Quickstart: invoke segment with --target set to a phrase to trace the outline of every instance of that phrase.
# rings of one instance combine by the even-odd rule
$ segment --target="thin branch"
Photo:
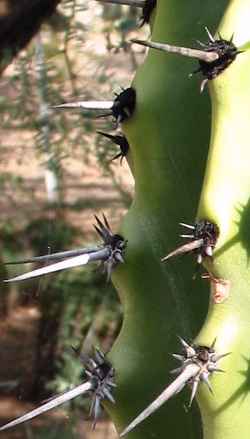
[[[200,371],[200,365],[192,363],[185,367],[185,368],[181,374],[162,392],[156,400],[155,400],[142,412],[130,423],[120,435],[121,438],[128,433],[133,429],[140,423],[143,421],[154,412],[168,400],[174,395],[180,391],[190,379],[195,377]]]
[[[14,420],[1,427],[0,430],[1,431],[5,430],[30,420],[54,408],[59,406],[64,403],[76,397],[86,393],[93,390],[93,383],[90,381],[88,381],[56,397],[37,408]]]

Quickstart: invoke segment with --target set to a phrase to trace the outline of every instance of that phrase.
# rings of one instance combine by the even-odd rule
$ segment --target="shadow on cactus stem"
[[[216,252],[216,258],[222,254],[234,245],[238,243],[241,243],[247,254],[248,266],[250,261],[250,235],[249,231],[250,227],[250,198],[245,206],[241,205],[235,207],[235,211],[240,215],[240,220],[234,223],[238,226],[238,232],[218,250]]]
[[[215,413],[215,416],[219,415],[219,414],[225,410],[231,405],[238,399],[241,397],[242,401],[243,402],[248,395],[250,390],[250,358],[246,358],[246,357],[242,355],[242,358],[246,361],[247,365],[247,369],[244,371],[239,371],[238,373],[244,377],[245,377],[245,379],[241,386],[236,390],[226,402],[221,405]]]

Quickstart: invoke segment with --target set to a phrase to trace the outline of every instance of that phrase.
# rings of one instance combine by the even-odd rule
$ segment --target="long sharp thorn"
[[[93,398],[92,396],[89,412],[89,417],[92,417],[93,415],[94,409],[95,399],[95,395],[93,395]]]
[[[215,345],[216,345],[217,337],[215,337],[211,345],[211,349],[214,349]]]
[[[0,427],[0,431],[6,430],[10,428],[32,419],[54,408],[59,406],[64,403],[76,397],[86,393],[93,389],[93,384],[89,381],[78,386],[73,389],[66,392],[61,395],[56,397],[52,399],[48,402],[35,409],[16,419]]]
[[[105,132],[101,131],[97,131],[97,133],[107,138],[113,142],[115,143],[115,136]]]
[[[111,232],[109,227],[110,226],[106,227],[105,226],[95,214],[95,218],[98,224],[99,228],[99,234],[101,234],[101,237],[102,235],[104,242],[111,234]],[[96,229],[97,230],[98,230],[97,226]]]
[[[178,360],[182,362],[185,360],[183,359],[185,359],[183,355],[177,354],[172,354],[173,357]]]
[[[179,339],[181,344],[182,344],[183,347],[187,349],[191,347],[182,337],[178,336],[178,340]]]
[[[94,407],[94,427],[95,427],[100,414],[100,399],[97,395],[96,400]]]
[[[204,375],[203,377],[202,375],[202,380],[207,386],[211,394],[214,394],[213,390],[209,381],[208,377]]]
[[[113,265],[112,261],[107,261],[106,267],[106,271],[107,275],[106,278],[107,282],[109,282],[111,278],[112,273]]]
[[[181,222],[179,224],[182,226],[192,230],[196,229],[195,228],[195,226],[191,225]]]
[[[107,400],[108,400],[114,404],[115,404],[115,400],[113,396],[109,391],[108,389],[104,387],[103,390],[103,392]]]
[[[192,403],[197,391],[199,383],[199,379],[194,379],[193,383],[192,384],[192,388],[191,395],[188,407],[190,408],[192,404]]]
[[[137,425],[143,421],[160,407],[168,400],[179,391],[180,387],[182,388],[185,384],[199,372],[200,367],[196,364],[189,364],[185,369],[158,397],[156,400],[155,400],[142,412],[130,423],[120,435],[122,437],[134,429]]]
[[[125,261],[121,253],[117,252],[115,255],[115,260],[121,263],[125,263]]]
[[[94,227],[99,236],[103,239],[104,239],[103,231],[99,229],[95,224]]]
[[[194,239],[194,235],[187,235],[183,234],[181,235],[180,236],[180,237],[185,238]]]
[[[99,227],[101,227],[99,228],[103,230],[104,228],[104,226],[100,219],[96,216],[98,215],[94,215],[95,218],[98,224]]]
[[[183,371],[183,367],[180,367],[173,369],[168,373],[173,374],[177,374],[182,372]]]
[[[121,157],[121,161],[123,159],[123,155],[121,152],[115,155],[115,156],[110,159],[110,161],[113,161]]]
[[[215,42],[215,39],[210,32],[207,26],[205,26],[205,30],[208,36],[210,41],[213,42]]]
[[[111,231],[110,225],[109,224],[107,218],[103,212],[102,214],[104,222],[105,225],[108,230]]]
[[[98,364],[102,364],[104,361],[105,357],[101,351],[99,349],[95,348],[95,357]]]
[[[92,253],[89,254],[89,262],[104,261],[105,261],[109,258],[110,254],[110,249],[107,247],[103,247],[105,248],[99,249],[99,251]]]
[[[117,128],[122,121],[122,116],[120,115],[118,115],[117,120]]]
[[[121,5],[126,5],[136,7],[143,8],[145,4],[145,0],[96,0],[105,3],[109,3]]]
[[[79,249],[60,252],[53,253],[51,254],[34,257],[16,261],[8,261],[3,264],[8,265],[10,265],[21,264],[48,261],[54,260],[63,259],[70,257],[77,256],[79,255],[92,253],[97,251],[100,249],[97,247],[93,248],[79,248]]]
[[[199,40],[196,40],[197,43],[202,47],[206,48],[207,46],[208,45],[204,43]]]
[[[204,90],[207,83],[208,83],[208,79],[206,78],[202,80],[200,87],[200,93],[203,93]]]
[[[168,53],[178,54],[184,56],[198,59],[206,62],[209,63],[213,62],[219,58],[219,55],[215,52],[209,52],[196,49],[175,46],[163,43],[151,42],[141,40],[133,39],[132,38],[131,42],[151,48],[157,49]]]
[[[231,354],[231,352],[227,352],[229,353],[221,354],[215,354],[214,357],[215,361],[217,362],[221,359]]]
[[[94,227],[99,236],[101,237],[104,242],[106,242],[106,240],[110,237],[110,233],[111,234],[109,230],[107,230],[102,224],[100,228],[96,225],[94,223]]]
[[[200,240],[195,240],[189,243],[183,245],[179,247],[170,253],[166,256],[161,259],[161,262],[164,262],[169,259],[173,256],[182,255],[180,254],[188,253],[196,249],[200,248],[203,244],[203,239],[198,239]]]
[[[92,430],[94,430],[96,426],[97,421],[100,413],[100,398],[97,396],[94,397],[93,405],[92,409],[91,416],[93,416]]]
[[[191,354],[191,356],[196,354],[195,349],[191,346],[193,345],[190,345],[183,339],[179,336],[178,337],[183,347],[184,347],[187,355],[188,353],[190,357]]]
[[[113,106],[113,101],[80,101],[78,102],[66,103],[58,105],[52,106],[52,108],[57,109],[77,108],[81,109],[98,111],[101,110],[111,110]]]
[[[115,388],[116,386],[117,388],[117,384],[109,380],[107,380],[106,383],[110,386]]]
[[[213,370],[214,372],[225,373],[225,370],[224,370],[220,368],[214,368]]]
[[[77,256],[67,259],[63,261],[40,268],[15,277],[10,279],[4,280],[5,284],[6,283],[25,280],[33,278],[47,274],[59,271],[70,268],[77,267],[82,265],[86,265],[89,261],[90,259],[90,254],[85,254]]]

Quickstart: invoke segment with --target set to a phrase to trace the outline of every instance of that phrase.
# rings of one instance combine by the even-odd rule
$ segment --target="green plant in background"
[[[75,73],[78,69],[77,58],[71,54],[81,54],[86,36],[86,26],[79,19],[79,15],[87,10],[88,6],[77,1],[63,0],[61,7],[46,23],[41,32],[15,62],[12,72],[3,77],[3,85],[4,93],[1,97],[1,125],[2,159],[9,163],[8,151],[10,151],[8,140],[10,132],[18,134],[28,130],[34,140],[32,146],[38,160],[44,168],[42,183],[58,181],[47,194],[47,200],[37,200],[37,180],[33,181],[7,172],[1,174],[1,188],[3,199],[7,201],[3,211],[1,232],[4,260],[12,260],[47,252],[51,244],[52,251],[73,247],[77,241],[83,245],[86,240],[84,223],[84,234],[79,235],[70,225],[70,215],[75,212],[82,212],[86,209],[104,209],[106,201],[103,196],[98,200],[90,194],[86,195],[84,181],[81,189],[82,197],[76,200],[65,199],[65,189],[71,169],[65,167],[65,158],[77,156],[79,161],[88,163],[93,156],[92,139],[96,125],[90,118],[59,114],[51,116],[50,104],[61,102],[65,87],[68,93],[76,96],[81,93],[84,82],[85,73],[77,77]],[[27,398],[37,401],[47,397],[49,388],[56,392],[63,390],[75,382],[69,369],[77,365],[78,372],[82,369],[73,354],[65,352],[71,344],[75,346],[82,345],[82,338],[87,337],[83,347],[88,352],[92,344],[102,343],[107,350],[120,326],[121,316],[120,306],[111,285],[103,285],[103,278],[97,270],[90,273],[67,273],[44,282],[15,285],[11,290],[6,283],[3,289],[6,297],[1,301],[1,313],[5,318],[8,310],[13,311],[16,306],[34,306],[40,313],[37,343],[34,347],[35,357],[32,388],[22,393]],[[105,143],[105,154],[100,162],[115,186],[114,196],[118,202],[114,210],[125,204],[129,205],[130,197],[109,163],[107,157],[118,152]],[[18,16],[19,4],[14,14],[5,23],[5,29],[16,20],[18,29],[25,29],[23,17]],[[24,143],[21,147],[21,158],[16,169],[18,174],[22,158],[30,154],[29,145]],[[102,83],[107,77],[104,69],[99,69],[95,80],[103,87]],[[14,38],[18,40],[18,32],[12,39],[1,39],[1,47],[15,42]],[[32,14],[39,13],[39,8],[48,6],[38,1],[33,7]],[[91,53],[89,59],[94,69],[99,57]],[[7,278],[6,266],[2,265],[2,280]],[[73,288],[74,292],[69,300],[68,291]],[[106,123],[99,122],[99,128],[107,127]],[[116,21],[120,19],[122,10],[117,14]],[[82,402],[78,399],[74,404],[81,406]],[[14,216],[9,213],[10,205],[14,212]],[[74,184],[79,188],[79,181],[75,180]],[[92,97],[91,89],[86,95]],[[4,215],[8,216],[8,221],[4,220]],[[98,180],[95,186],[101,186]],[[21,202],[23,209],[18,209]],[[119,30],[115,33],[119,38]]]
[[[120,297],[124,311],[124,319],[121,331],[111,351],[109,357],[116,371],[115,405],[107,404],[107,408],[120,432],[163,391],[172,380],[168,375],[175,363],[169,354],[177,351],[177,334],[188,340],[181,358],[180,374],[186,373],[185,381],[179,381],[173,393],[177,393],[185,383],[191,383],[193,391],[192,397],[197,393],[198,408],[194,404],[187,412],[183,407],[188,397],[186,392],[179,393],[130,433],[131,438],[190,438],[223,439],[248,438],[250,429],[250,388],[248,376],[249,346],[249,247],[250,243],[249,222],[250,169],[248,164],[249,148],[249,54],[247,48],[249,39],[250,0],[223,0],[206,3],[196,0],[184,3],[177,0],[157,0],[150,17],[153,42],[169,43],[181,47],[193,47],[195,39],[203,41],[205,25],[216,38],[200,48],[204,53],[215,54],[214,59],[200,60],[200,70],[208,81],[209,92],[199,93],[199,77],[187,78],[194,68],[193,62],[185,58],[150,50],[145,61],[138,69],[132,84],[136,97],[134,112],[124,104],[126,118],[122,118],[122,130],[129,143],[128,161],[132,168],[135,181],[135,198],[123,222],[121,233],[128,242],[125,260],[114,272],[112,278]],[[160,262],[163,257],[177,246],[180,222],[188,225],[191,242],[184,250],[195,252],[199,263],[203,261],[208,273],[205,280],[197,273],[194,280],[195,260],[187,256]],[[240,53],[219,52],[222,41],[232,49],[236,47]],[[219,368],[225,369],[225,373],[212,374]],[[216,74],[211,73],[210,66],[218,69]],[[209,282],[211,286],[210,301],[208,291]]]
[[[32,280],[28,285],[23,283],[18,285],[18,304],[35,303],[41,315],[38,330],[32,391],[30,398],[36,401],[46,397],[49,388],[60,392],[65,390],[71,384],[77,383],[83,366],[79,362],[79,358],[75,357],[69,346],[74,346],[87,352],[91,351],[92,345],[101,342],[108,349],[120,326],[121,316],[121,311],[112,285],[104,282],[101,270],[94,270],[87,272],[66,272],[38,284]],[[3,246],[5,250],[5,260],[12,260],[17,259],[24,255],[23,237],[26,236],[25,243],[28,251],[32,250],[32,254],[39,254],[48,251],[45,244],[47,241],[53,243],[53,249],[62,250],[71,246],[76,238],[83,237],[79,230],[69,224],[63,219],[53,222],[46,217],[42,217],[29,223],[25,229],[18,232],[13,229],[2,234]],[[11,236],[16,238],[12,241],[12,248],[8,243]],[[69,299],[69,291],[75,291]],[[78,400],[76,406],[80,405],[82,401]]]

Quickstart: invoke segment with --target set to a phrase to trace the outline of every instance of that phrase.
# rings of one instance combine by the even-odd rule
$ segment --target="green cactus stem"
[[[200,392],[199,401],[204,427],[204,435],[206,439],[231,439],[238,437],[245,439],[249,437],[250,427],[249,412],[250,408],[249,377],[248,373],[250,353],[249,341],[250,333],[249,327],[250,303],[249,295],[250,279],[249,257],[250,241],[249,225],[250,217],[249,207],[250,191],[249,146],[250,120],[248,108],[250,93],[250,82],[247,72],[250,66],[250,53],[246,50],[223,74],[210,83],[210,90],[212,105],[212,128],[210,149],[199,209],[199,217],[206,216],[218,225],[220,232],[213,263],[207,267],[215,277],[225,279],[226,283],[217,283],[212,281],[212,290],[210,307],[207,319],[197,340],[204,343],[214,334],[218,340],[218,346],[233,353],[225,360],[226,375],[222,377],[214,377],[213,384],[215,398],[208,398],[204,391]],[[219,29],[220,33],[227,37],[234,34],[233,41],[237,47],[245,45],[250,39],[250,31],[246,23],[250,18],[250,1],[235,0],[230,2]]]
[[[250,406],[247,376],[250,349],[249,334],[250,323],[249,282],[250,217],[248,211],[250,190],[249,141],[249,52],[238,55],[235,61],[216,78],[208,81],[212,104],[211,111],[208,93],[199,94],[199,76],[188,78],[189,73],[197,68],[196,62],[179,56],[150,50],[145,61],[138,70],[132,85],[136,91],[136,109],[132,117],[123,124],[123,130],[129,142],[135,180],[135,199],[123,223],[122,232],[128,243],[126,263],[117,269],[113,277],[125,311],[123,327],[110,356],[116,369],[118,386],[116,394],[117,406],[109,409],[118,430],[122,430],[159,395],[170,381],[169,371],[174,367],[169,354],[176,350],[176,334],[191,341],[203,327],[195,342],[209,347],[216,337],[216,349],[218,353],[233,352],[221,362],[226,374],[219,374],[211,379],[214,395],[201,385],[199,392],[199,404],[202,420],[195,406],[187,412],[183,406],[188,400],[188,393],[178,394],[126,437],[136,438],[201,438],[203,429],[206,439],[223,439],[248,438],[250,430]],[[152,41],[194,48],[194,40],[205,41],[205,25],[213,35],[219,24],[222,37],[229,40],[234,32],[233,41],[237,48],[249,42],[250,0],[240,0],[203,2],[196,0],[185,2],[174,0],[158,0],[152,30]],[[209,283],[198,276],[193,280],[195,260],[191,255],[181,256],[161,264],[160,259],[179,245],[179,222],[195,222],[200,195],[201,197],[198,218],[212,221],[220,230],[213,263],[207,263],[212,291],[207,319]],[[207,156],[212,121],[212,129],[210,151]]]

